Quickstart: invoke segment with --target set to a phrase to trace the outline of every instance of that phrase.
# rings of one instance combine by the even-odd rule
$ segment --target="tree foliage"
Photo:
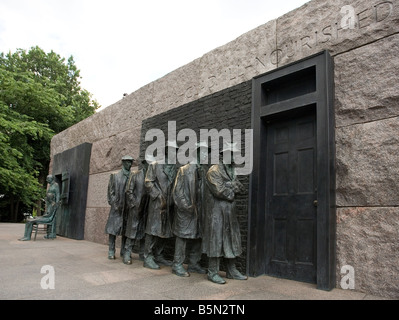
[[[58,133],[93,114],[99,106],[97,102],[93,101],[90,93],[80,87],[80,72],[77,68],[72,56],[67,61],[54,52],[46,53],[38,47],[33,47],[28,51],[19,49],[14,53],[0,53],[0,212],[9,212],[9,220],[16,220],[20,202],[24,206],[30,206],[43,196],[45,176],[47,175],[50,157],[50,142],[53,135]]]

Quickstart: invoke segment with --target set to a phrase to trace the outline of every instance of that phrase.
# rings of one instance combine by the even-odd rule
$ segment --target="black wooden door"
[[[265,213],[266,217],[266,274],[301,281],[316,283],[316,267],[317,263],[316,240],[317,195],[316,164],[316,118],[314,113],[299,116],[293,119],[273,121],[267,124],[267,153],[265,165],[266,181]]]

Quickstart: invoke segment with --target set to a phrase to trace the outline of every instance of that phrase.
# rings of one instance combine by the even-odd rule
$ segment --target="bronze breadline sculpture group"
[[[197,160],[177,168],[176,164],[168,163],[168,153],[177,151],[178,147],[175,141],[168,141],[164,152],[165,161],[155,161],[153,156],[146,155],[144,159],[139,159],[140,167],[138,171],[129,172],[135,158],[126,155],[122,159],[122,168],[119,172],[111,174],[108,186],[108,202],[111,207],[105,231],[109,236],[109,244],[108,259],[115,259],[115,236],[121,236],[121,256],[125,264],[132,264],[131,252],[133,247],[138,240],[139,246],[139,257],[145,268],[160,269],[160,266],[171,266],[172,272],[181,277],[187,277],[193,272],[207,275],[208,280],[218,284],[227,283],[219,274],[220,259],[225,259],[226,277],[230,279],[246,280],[247,276],[240,273],[236,267],[235,260],[242,252],[240,228],[236,212],[236,195],[246,191],[235,175],[234,156],[239,151],[232,143],[226,146],[220,153],[230,153],[230,157],[233,161],[211,165],[203,164],[212,149],[204,142],[197,143],[193,157]],[[174,237],[175,241],[173,261],[167,260],[163,254],[166,240]],[[208,271],[200,265],[202,254],[206,254],[208,261]],[[183,264],[187,259],[187,271]]]
[[[208,280],[218,284],[227,283],[219,274],[220,259],[225,259],[226,277],[231,279],[244,280],[248,278],[237,270],[235,260],[242,252],[240,228],[236,212],[236,195],[245,192],[235,173],[234,156],[239,151],[234,144],[229,144],[219,153],[228,154],[230,160],[211,165],[205,164],[212,149],[204,142],[197,143],[192,157],[196,160],[177,168],[176,164],[168,163],[168,153],[177,151],[178,147],[175,141],[168,141],[164,151],[165,161],[155,161],[154,157],[149,155],[137,160],[128,155],[122,157],[122,167],[119,172],[113,173],[109,177],[107,198],[110,209],[104,232],[108,235],[108,259],[115,259],[116,238],[121,235],[121,247],[120,254],[125,264],[132,264],[132,251],[135,244],[139,244],[139,257],[145,268],[160,269],[160,265],[172,267],[172,272],[181,277],[187,277],[192,273],[207,274]],[[48,175],[47,180],[48,184],[45,214],[34,219],[28,219],[25,225],[25,234],[21,241],[30,241],[33,225],[55,221],[56,212],[60,204],[60,189],[53,175]],[[175,243],[173,261],[167,260],[164,255],[166,240],[175,238]],[[48,225],[46,238],[56,238],[55,223],[51,223],[51,229]],[[208,257],[208,271],[199,264],[203,253]],[[132,173],[131,168],[134,161],[139,161],[140,168]],[[188,264],[187,271],[183,265],[187,258]]]

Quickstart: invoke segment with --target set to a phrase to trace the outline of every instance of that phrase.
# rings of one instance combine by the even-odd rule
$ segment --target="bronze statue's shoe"
[[[154,269],[160,269],[160,266],[156,263],[155,262],[152,258],[146,258],[148,259],[144,259],[144,262],[143,266],[147,268]]]
[[[187,271],[193,273],[205,274],[208,272],[198,264],[194,264],[196,265],[190,265],[189,264],[188,269]]]
[[[173,266],[172,268],[172,272],[178,276],[183,277],[189,277],[190,275],[184,268],[182,265],[176,265],[178,266]]]
[[[232,273],[231,274],[228,270],[226,273],[226,278],[230,279],[239,280],[247,280],[248,278],[248,277],[243,275],[237,270],[236,270]]]
[[[235,259],[227,259],[227,263],[226,278],[230,279],[241,280],[247,280],[248,278],[249,277],[245,276],[238,271],[237,267],[236,269]]]
[[[218,274],[210,275],[208,273],[208,280],[217,284],[225,284],[226,282],[225,280],[221,278]]]
[[[29,241],[32,239],[24,237],[17,240],[21,241]]]
[[[125,253],[123,257],[123,263],[126,264],[130,265],[132,264],[132,260],[130,254],[126,252]]]
[[[113,251],[109,251],[108,255],[108,259],[113,260],[115,260],[115,252]]]
[[[173,262],[169,260],[166,260],[164,257],[160,256],[155,258],[155,262],[159,265],[170,266],[172,266]]]

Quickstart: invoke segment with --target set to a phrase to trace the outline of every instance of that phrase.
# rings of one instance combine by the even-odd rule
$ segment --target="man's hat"
[[[133,162],[134,160],[134,158],[128,155],[126,155],[122,157],[122,161],[129,161]]]

